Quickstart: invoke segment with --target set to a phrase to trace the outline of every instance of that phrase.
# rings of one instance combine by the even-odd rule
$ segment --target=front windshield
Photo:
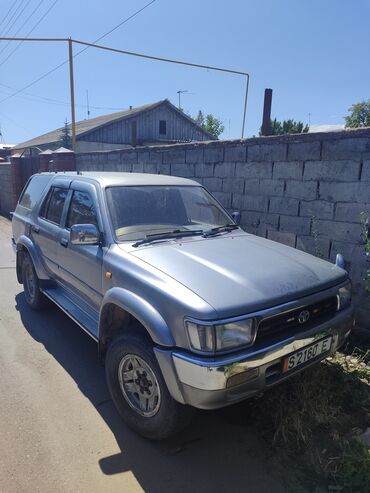
[[[195,186],[117,186],[107,188],[106,192],[109,210],[116,237],[120,241],[134,241],[144,239],[147,235],[164,233],[176,230],[189,231],[201,230],[205,231],[231,222],[230,218],[222,208],[204,188]]]

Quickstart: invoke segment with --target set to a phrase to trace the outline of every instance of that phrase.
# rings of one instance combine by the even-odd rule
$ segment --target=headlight
[[[250,344],[253,342],[253,319],[246,319],[226,324],[222,325],[215,325],[216,341],[216,350],[225,350],[233,348]]]
[[[223,351],[251,344],[254,338],[254,319],[244,319],[238,321],[217,325],[208,324],[210,325],[201,324],[190,321],[186,321],[186,325],[191,345],[195,349],[199,351],[205,351],[209,352],[214,351]]]
[[[352,290],[351,282],[349,280],[347,284],[339,288],[337,298],[338,296],[338,310],[340,310],[350,305],[351,302]]]

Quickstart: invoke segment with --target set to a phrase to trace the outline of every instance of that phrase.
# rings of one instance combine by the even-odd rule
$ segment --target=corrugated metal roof
[[[97,117],[76,122],[76,135],[77,137],[101,126],[114,122],[114,121],[129,117],[141,112],[154,108],[165,101],[158,101],[160,102],[153,103],[130,109],[127,109],[123,111]],[[62,131],[64,127],[59,128],[14,146],[13,150],[48,144],[56,142],[60,139]],[[70,124],[68,128],[72,128]]]
[[[100,127],[122,119],[128,118],[142,112],[150,110],[162,104],[167,104],[169,105],[184,117],[192,122],[193,124],[198,126],[196,122],[180,111],[166,99],[154,103],[148,104],[118,112],[76,122],[76,138]],[[16,145],[12,150],[22,149],[30,147],[36,147],[42,145],[54,143],[60,140],[63,127],[57,129]],[[203,129],[202,130],[205,134],[210,136],[210,139],[215,139]],[[72,125],[68,125],[70,129]]]

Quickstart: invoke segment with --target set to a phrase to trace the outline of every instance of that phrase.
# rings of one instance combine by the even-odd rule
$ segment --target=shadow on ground
[[[73,379],[81,391],[89,400],[114,434],[121,451],[119,454],[100,459],[98,467],[108,476],[130,470],[146,493],[173,491],[180,492],[197,491],[208,492],[223,491],[232,492],[247,491],[251,493],[268,492],[299,491],[296,485],[292,486],[292,471],[284,472],[262,438],[248,426],[248,415],[251,411],[248,402],[222,410],[213,412],[197,412],[192,425],[180,434],[160,443],[147,441],[133,433],[121,420],[110,398],[105,381],[104,368],[98,363],[96,343],[87,335],[60,310],[53,306],[42,312],[35,312],[29,309],[22,293],[16,296],[16,308],[19,312],[25,328],[34,339],[43,345]]]

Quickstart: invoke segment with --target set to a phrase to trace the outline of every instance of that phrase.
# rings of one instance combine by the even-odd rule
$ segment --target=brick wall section
[[[132,150],[79,154],[75,157],[77,170],[95,170],[162,173],[192,178],[206,186],[229,211],[238,210],[242,211],[242,225],[246,231],[289,245],[333,261],[338,252],[343,253],[353,281],[358,319],[364,325],[370,328],[370,298],[366,296],[363,280],[367,266],[361,234],[360,213],[364,211],[370,214],[370,128],[342,132],[254,138],[234,141],[221,141],[140,148]]]
[[[40,154],[35,165],[29,166],[29,158],[25,157],[16,157],[12,156],[9,163],[0,163],[0,213],[7,214],[15,209],[19,197],[29,177],[36,172],[53,171],[65,171],[76,170],[75,159],[75,155],[73,151],[63,152],[58,151],[50,154]]]

